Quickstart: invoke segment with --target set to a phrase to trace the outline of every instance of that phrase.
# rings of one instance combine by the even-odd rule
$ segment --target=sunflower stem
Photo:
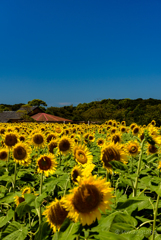
[[[15,193],[16,182],[17,168],[17,163],[15,161],[15,168],[14,175],[13,188],[13,192]]]
[[[156,220],[158,212],[158,207],[160,195],[158,193],[157,198],[156,205],[154,211],[154,218],[153,227],[152,236],[152,240],[156,239],[155,238],[155,235],[156,231],[155,233],[156,225]],[[160,184],[159,191],[161,190],[161,186]]]
[[[60,151],[59,158],[59,168],[61,165],[61,153]]]
[[[10,151],[9,149],[8,156],[8,157],[6,161],[6,170],[8,173],[8,170],[9,172],[8,167],[10,156]]]
[[[40,175],[40,196],[42,194],[42,190],[43,180],[43,170]],[[40,204],[39,211],[39,226],[40,226],[42,218],[41,213],[41,206]]]
[[[145,140],[144,138],[141,144],[141,149],[138,163],[137,174],[136,179],[134,185],[133,193],[133,197],[135,197],[137,192],[137,188],[139,175],[141,166],[142,156],[143,152],[143,148]]]

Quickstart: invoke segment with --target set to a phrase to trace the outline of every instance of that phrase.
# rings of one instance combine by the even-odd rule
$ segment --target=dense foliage
[[[117,121],[121,121],[125,120],[129,126],[133,122],[134,122],[140,125],[146,125],[154,119],[156,122],[157,126],[161,126],[161,100],[153,99],[152,98],[146,99],[139,98],[134,100],[126,98],[127,99],[105,99],[101,101],[95,101],[88,103],[81,103],[76,106],[71,105],[62,107],[53,107],[53,106],[45,108],[46,104],[44,101],[36,99],[29,102],[32,103],[38,103],[44,106],[40,106],[45,112],[50,114],[69,119],[76,121],[97,121],[102,123],[110,119],[116,119]],[[0,111],[17,111],[22,104],[6,105],[8,104],[0,104]]]

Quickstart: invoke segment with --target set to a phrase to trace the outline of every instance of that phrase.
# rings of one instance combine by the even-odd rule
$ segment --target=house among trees
[[[29,121],[33,121],[33,118],[30,118],[34,115],[38,113],[44,113],[44,111],[37,106],[29,106],[25,105],[23,106],[17,111],[6,111],[0,112],[0,122],[6,123],[9,122],[16,122]]]

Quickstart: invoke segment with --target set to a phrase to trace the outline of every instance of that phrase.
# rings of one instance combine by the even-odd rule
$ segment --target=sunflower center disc
[[[68,213],[58,202],[55,206],[51,206],[49,210],[48,217],[49,217],[49,221],[53,224],[57,226],[63,225],[62,224],[64,221]]]
[[[42,144],[43,142],[43,137],[42,136],[38,134],[39,135],[35,135],[33,139],[34,143],[37,144]]]
[[[5,139],[5,144],[8,146],[14,146],[17,142],[17,137],[13,134],[9,134],[11,135],[7,135]]]
[[[23,147],[19,146],[20,147],[15,148],[13,154],[15,159],[20,160],[21,160],[25,159],[26,155],[26,151]]]
[[[76,157],[79,162],[83,164],[87,163],[87,159],[86,156],[83,151],[79,150],[76,152]]]
[[[70,144],[68,140],[65,139],[61,141],[59,145],[60,152],[61,151],[66,151],[70,149]]]
[[[7,155],[8,154],[4,151],[3,150],[0,154],[0,158],[1,160],[6,159]]]
[[[73,204],[76,210],[81,213],[88,213],[96,209],[99,205],[101,201],[102,197],[102,195],[96,187],[96,186],[88,184],[84,185],[82,185],[77,191],[74,195],[73,202]]]
[[[47,157],[42,157],[39,161],[38,163],[41,170],[46,170],[50,169],[51,165],[51,159]]]

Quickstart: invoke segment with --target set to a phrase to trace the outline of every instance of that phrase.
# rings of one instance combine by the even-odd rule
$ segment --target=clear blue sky
[[[73,104],[75,106],[81,103],[105,99],[141,98],[146,99],[150,98],[161,99],[161,0],[52,0],[6,0],[0,2],[0,103],[9,104],[27,103],[33,99],[40,99],[46,102],[50,106],[61,106]]]

